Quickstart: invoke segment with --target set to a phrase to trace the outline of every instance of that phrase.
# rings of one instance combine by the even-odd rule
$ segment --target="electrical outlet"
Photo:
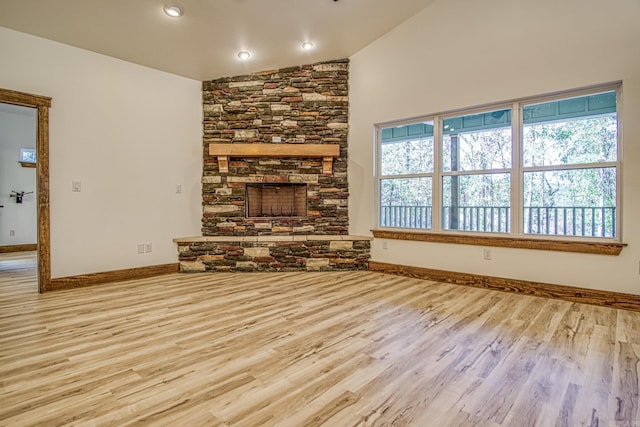
[[[152,252],[152,243],[148,242],[144,244],[144,250],[147,254],[148,253]]]
[[[72,181],[72,191],[75,192],[81,192],[81,182],[79,181]]]
[[[182,186],[181,184],[177,184],[176,187],[176,194],[181,194],[182,192]]]
[[[145,244],[137,244],[137,253],[139,254],[143,254],[145,251]]]
[[[383,241],[382,245],[382,249],[385,250],[389,249],[388,248],[388,243],[385,239],[385,241]]]
[[[10,237],[14,237],[15,235],[15,230],[11,229],[9,231],[9,235]]]
[[[485,248],[484,248],[483,252],[483,256],[485,260],[491,260],[492,258],[492,253],[491,249]]]

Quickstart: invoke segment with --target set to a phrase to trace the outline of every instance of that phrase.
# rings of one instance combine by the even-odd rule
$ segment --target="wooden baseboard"
[[[393,264],[375,261],[369,261],[369,270],[374,271],[422,279],[502,291],[563,300],[627,310],[640,311],[640,295],[629,294],[567,286],[520,280],[441,270]]]
[[[54,290],[74,288],[106,283],[145,278],[179,272],[179,263],[166,264],[126,269],[72,276],[51,279],[49,290]]]
[[[37,250],[37,244],[22,244],[20,245],[0,246],[0,253],[25,252],[23,251],[33,251]]]

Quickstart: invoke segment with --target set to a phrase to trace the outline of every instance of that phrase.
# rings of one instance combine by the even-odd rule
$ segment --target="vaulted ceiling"
[[[205,80],[321,61],[348,57],[383,35],[436,0],[174,0],[166,0],[182,7],[185,14],[179,18],[171,18],[162,11],[168,3],[161,0],[0,0],[0,26],[31,34],[171,73],[199,80]],[[249,51],[252,57],[242,62],[237,55],[239,51]],[[312,50],[305,50],[300,46],[306,40],[315,44]]]

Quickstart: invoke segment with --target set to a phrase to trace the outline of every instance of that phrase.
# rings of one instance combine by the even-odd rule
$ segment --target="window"
[[[577,91],[561,95],[531,98],[485,108],[446,114],[436,114],[415,122],[377,126],[378,148],[377,187],[379,207],[378,227],[445,231],[495,233],[502,235],[555,236],[619,239],[619,144],[617,107],[620,85],[611,85],[590,90]]]
[[[512,134],[510,126],[511,109],[502,109],[477,114],[458,116],[443,119],[442,146],[442,229],[450,230],[510,232],[510,208],[512,149]]]
[[[523,108],[523,231],[527,234],[537,234],[616,238],[617,175],[618,143],[616,105],[616,92],[602,93],[542,103],[525,104]]]
[[[36,150],[34,149],[29,149],[21,148],[20,151],[20,162],[29,163],[36,163]]]
[[[396,128],[389,128],[382,131],[386,142],[380,146],[381,170],[381,178],[379,182],[380,218],[382,223],[390,227],[432,229],[432,197],[434,162],[434,149],[433,122],[425,122]]]

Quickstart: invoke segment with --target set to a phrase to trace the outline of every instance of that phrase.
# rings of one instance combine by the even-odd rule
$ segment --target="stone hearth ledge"
[[[371,236],[345,235],[265,235],[261,236],[199,236],[172,239],[177,245],[181,272],[217,272],[221,271],[236,272],[305,271],[367,270],[370,257],[370,246]]]
[[[177,238],[172,239],[174,243],[183,243],[220,242],[272,242],[295,241],[338,241],[342,240],[351,241],[371,241],[375,238],[371,236],[347,235],[265,235],[261,236],[204,236]]]

